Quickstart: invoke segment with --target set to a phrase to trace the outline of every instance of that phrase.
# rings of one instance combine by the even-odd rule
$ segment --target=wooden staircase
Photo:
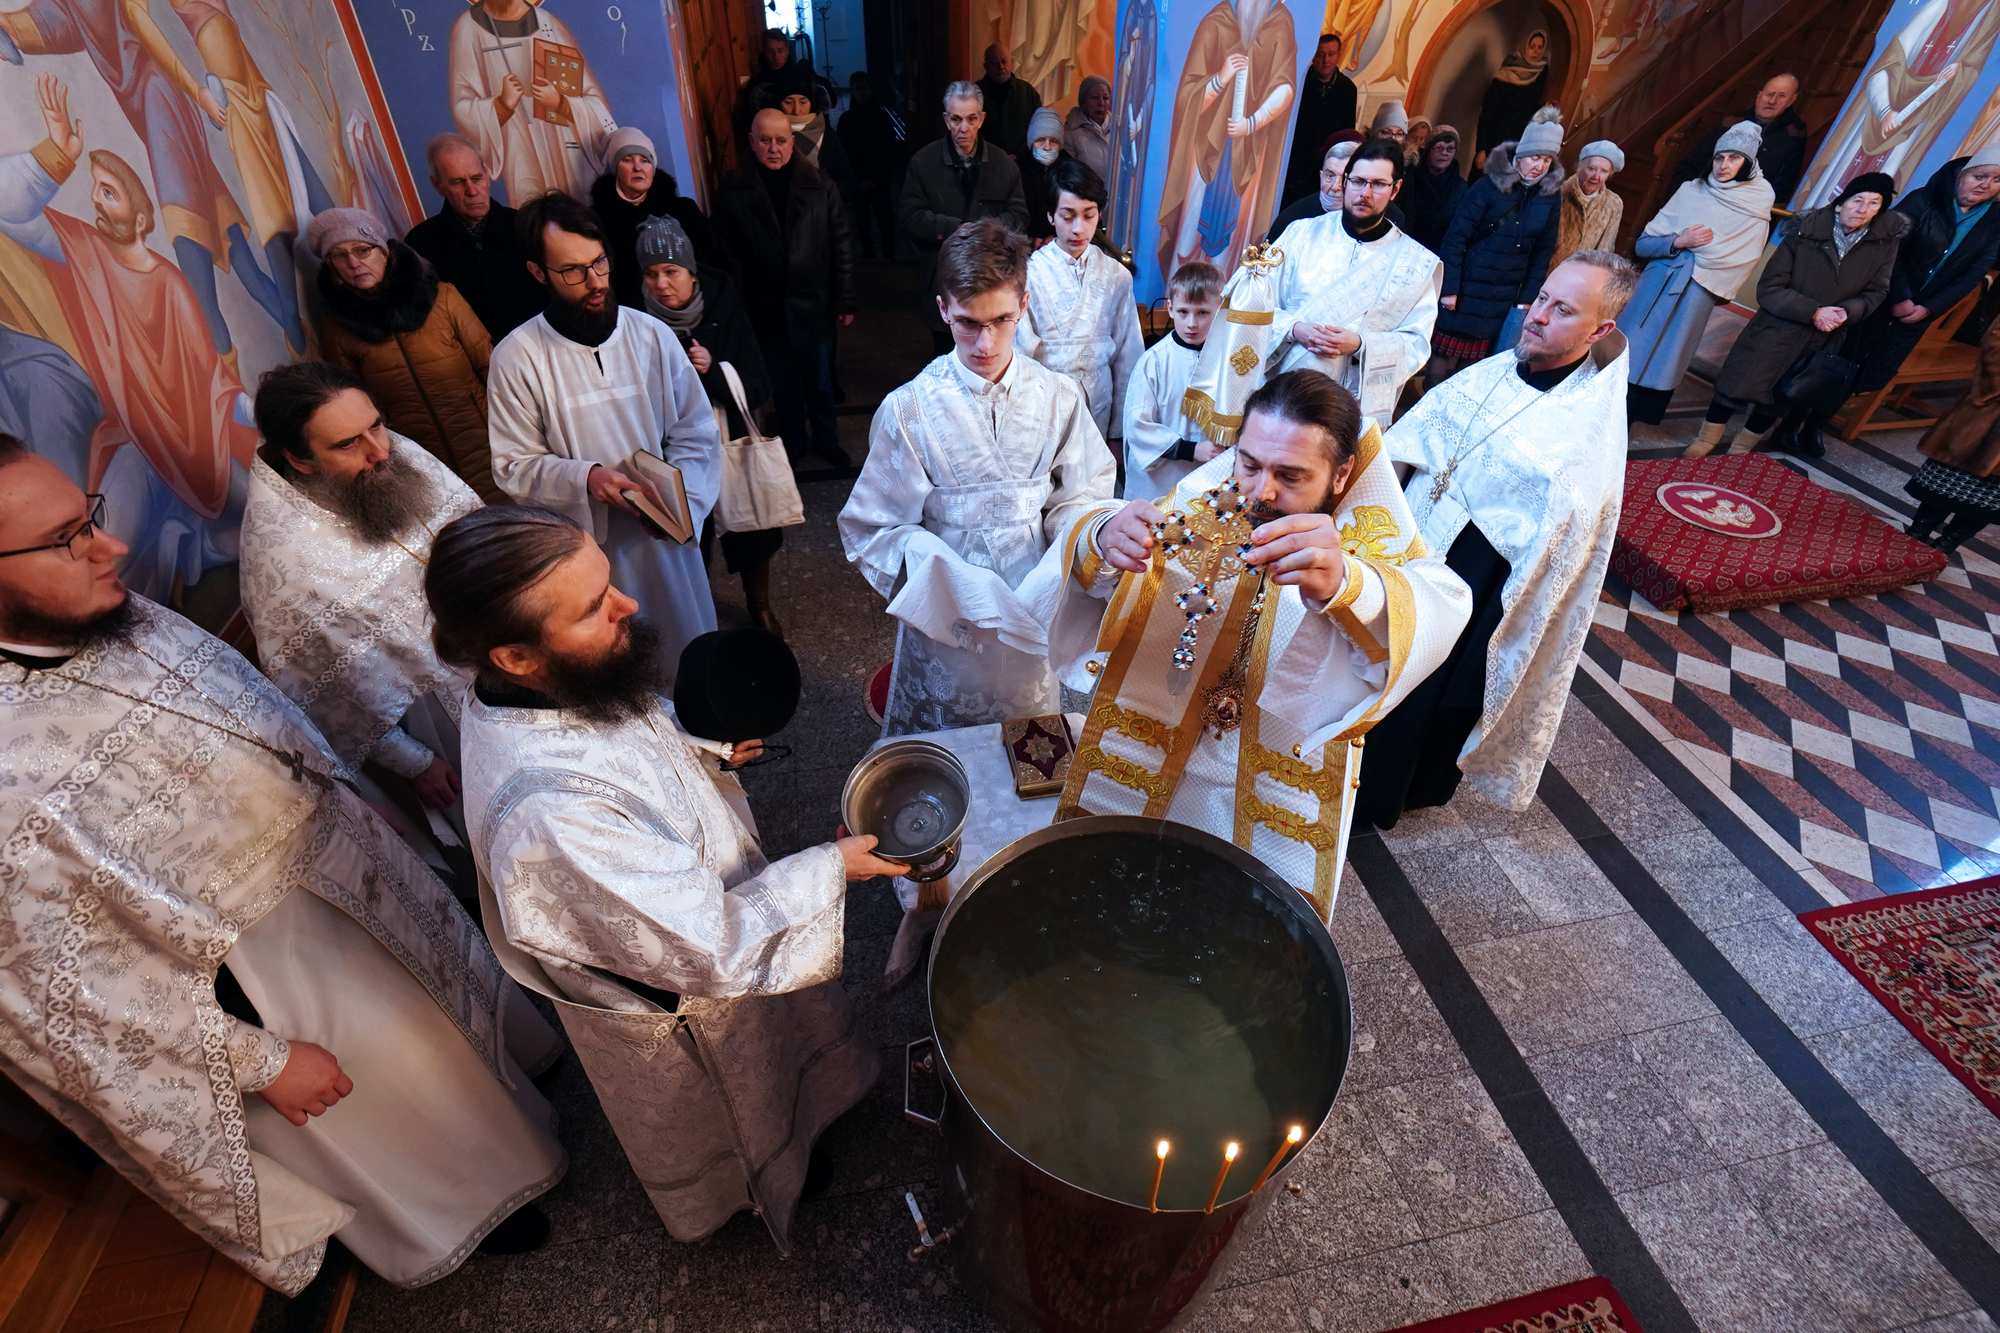
[[[1795,108],[1812,130],[1807,155],[1809,161],[1871,57],[1875,35],[1891,0],[1706,0],[1686,32],[1652,65],[1610,99],[1566,130],[1565,138],[1572,146],[1606,138],[1618,143],[1626,155],[1626,168],[1610,181],[1626,203],[1618,247],[1628,253],[1635,236],[1672,193],[1671,173],[1692,142],[1721,116],[1745,109],[1768,77],[1788,71],[1800,78],[1803,94]]]

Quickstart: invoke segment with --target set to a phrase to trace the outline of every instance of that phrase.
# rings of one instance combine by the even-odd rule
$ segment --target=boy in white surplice
[[[1029,201],[1029,207],[1046,212],[1056,238],[1033,253],[1027,265],[1028,308],[1016,331],[1017,349],[1037,361],[1078,381],[1098,432],[1110,439],[1122,425],[1127,388],[1144,347],[1129,271],[1093,242],[1108,198],[1101,177],[1080,161],[1062,160],[1047,171],[1047,199]]]
[[[1170,494],[1179,480],[1224,450],[1203,438],[1203,432],[1183,414],[1183,400],[1220,302],[1223,284],[1219,271],[1204,261],[1192,261],[1176,269],[1168,289],[1169,312],[1174,324],[1169,336],[1146,350],[1136,365],[1134,381],[1125,399],[1123,440],[1125,462],[1124,495],[1129,498],[1156,499]]]
[[[1026,285],[1027,241],[995,219],[966,224],[945,241],[937,259],[938,307],[952,332],[954,353],[934,360],[916,379],[887,395],[872,424],[869,454],[838,521],[845,551],[901,621],[884,722],[885,736],[973,725],[1057,711],[1058,691],[1049,667],[1042,621],[1022,587],[1056,533],[1065,532],[1084,510],[1111,497],[1117,468],[1074,380],[1017,354],[1014,333],[1029,304]]]

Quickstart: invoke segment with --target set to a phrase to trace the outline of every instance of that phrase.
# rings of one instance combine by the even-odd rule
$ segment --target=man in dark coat
[[[1435,253],[1441,253],[1445,236],[1469,187],[1458,165],[1459,134],[1453,126],[1439,125],[1433,132],[1417,164],[1407,173],[1400,201],[1409,223],[1399,224],[1406,233]]]
[[[893,258],[895,251],[895,185],[907,152],[905,127],[892,109],[876,101],[872,80],[866,72],[856,71],[850,77],[850,104],[835,128],[856,179],[857,204],[854,220],[863,257]]]
[[[1911,222],[1901,244],[1885,304],[1849,335],[1845,352],[1859,364],[1853,391],[1870,392],[1887,384],[1933,321],[1957,304],[2000,260],[2000,206],[1993,202],[2000,193],[2000,148],[1988,148],[1973,156],[1949,160],[1921,187],[1908,191],[1894,208]]]
[[[636,127],[621,127],[610,136],[605,156],[612,168],[593,182],[591,204],[604,227],[613,264],[612,289],[620,305],[643,310],[641,274],[635,258],[635,241],[641,225],[652,216],[671,216],[683,227],[704,266],[723,262],[727,255],[716,247],[708,220],[694,201],[678,194],[676,181],[670,174],[657,170],[655,150],[649,137]]]
[[[724,181],[715,206],[718,227],[732,237],[743,304],[756,332],[772,380],[780,433],[794,454],[809,450],[839,470],[850,464],[838,441],[833,390],[833,343],[836,327],[852,324],[854,308],[852,231],[837,186],[827,175],[794,154],[791,125],[782,111],[767,108],[754,117],[749,142],[751,159]]]
[[[988,47],[983,58],[985,77],[976,83],[984,99],[983,105],[990,127],[985,133],[986,139],[1018,162],[1026,154],[1028,121],[1042,104],[1039,92],[1032,84],[1014,77],[1012,56],[1003,48],[995,44]]]
[[[514,209],[491,200],[491,180],[476,147],[460,134],[446,133],[434,137],[427,150],[431,182],[445,200],[440,212],[410,228],[404,242],[431,264],[439,280],[457,288],[495,343],[543,310],[546,294],[526,268],[527,257],[516,234]]]
[[[1709,175],[1718,139],[1727,128],[1747,118],[1756,122],[1763,133],[1757,161],[1761,171],[1772,186],[1778,206],[1787,205],[1805,167],[1808,128],[1793,108],[1799,94],[1799,80],[1787,72],[1769,78],[1758,94],[1751,110],[1726,116],[1692,145],[1673,173],[1674,186]]]
[[[1318,192],[1318,175],[1326,142],[1334,133],[1356,129],[1358,90],[1353,80],[1339,70],[1343,47],[1338,34],[1321,34],[1317,50],[1299,87],[1291,150],[1281,191],[1281,204],[1287,205]]]
[[[915,151],[910,160],[898,213],[898,226],[917,248],[920,307],[937,355],[949,354],[954,346],[934,301],[937,254],[945,238],[966,222],[992,216],[1016,231],[1025,231],[1029,216],[1018,169],[1012,158],[994,144],[982,140],[983,96],[977,84],[960,80],[948,86],[944,99],[945,137]]]

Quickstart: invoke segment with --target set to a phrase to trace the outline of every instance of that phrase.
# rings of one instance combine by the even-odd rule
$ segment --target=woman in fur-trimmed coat
[[[390,428],[421,444],[491,504],[509,502],[493,478],[488,438],[485,381],[492,346],[485,328],[452,284],[439,281],[428,262],[400,241],[390,239],[373,254],[322,263],[317,278],[322,311],[320,338],[323,357],[360,374]]]

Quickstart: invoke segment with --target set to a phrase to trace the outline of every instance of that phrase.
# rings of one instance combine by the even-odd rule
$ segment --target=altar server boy
[[[1181,411],[1183,398],[1219,305],[1223,283],[1219,270],[1207,262],[1193,261],[1176,270],[1169,285],[1169,312],[1174,324],[1170,335],[1147,350],[1138,360],[1124,403],[1124,497],[1149,499],[1169,495],[1182,477],[1220,452],[1221,448],[1199,437]]]
[[[1129,270],[1094,242],[1107,201],[1106,187],[1096,172],[1075,159],[1062,159],[1046,171],[1047,198],[1029,201],[1030,207],[1044,209],[1055,232],[1054,241],[1035,251],[1027,264],[1028,304],[1016,330],[1017,351],[1079,383],[1094,423],[1103,437],[1114,438],[1123,418],[1123,404],[1132,372],[1144,348]]]

